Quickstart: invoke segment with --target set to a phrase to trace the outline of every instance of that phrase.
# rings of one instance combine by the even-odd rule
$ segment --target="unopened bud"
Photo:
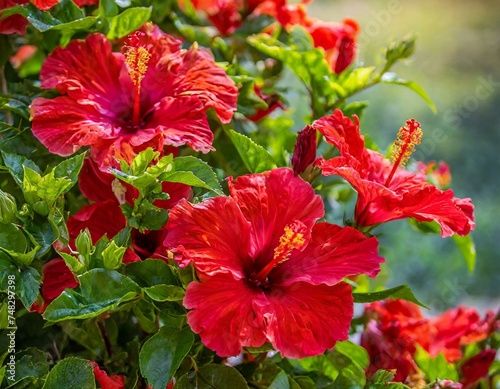
[[[0,189],[0,223],[8,224],[15,220],[16,216],[17,208],[15,198],[8,193],[4,192]]]
[[[316,157],[316,150],[317,146],[316,137],[316,131],[312,126],[307,126],[301,131],[299,131],[296,142],[292,159],[291,161],[295,176],[299,175],[305,171],[307,167],[313,163]]]

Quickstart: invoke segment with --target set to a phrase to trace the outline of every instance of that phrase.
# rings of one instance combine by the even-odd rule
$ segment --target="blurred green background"
[[[434,310],[439,311],[459,303],[470,305],[482,310],[498,308],[500,304],[500,160],[498,156],[500,147],[500,2],[496,0],[472,2],[459,1],[359,0],[315,0],[308,8],[310,15],[328,21],[338,22],[347,17],[355,18],[361,26],[358,61],[366,66],[381,64],[386,43],[412,33],[417,36],[416,53],[411,59],[393,69],[400,77],[418,82],[427,92],[439,110],[435,116],[424,101],[411,91],[397,86],[379,85],[356,96],[356,100],[366,100],[370,103],[361,121],[362,132],[370,135],[383,150],[395,139],[397,130],[411,117],[421,122],[425,137],[414,156],[423,161],[444,160],[451,166],[452,186],[457,197],[471,197],[475,206],[476,228],[472,235],[476,244],[477,260],[475,272],[470,275],[458,249],[451,238],[443,239],[436,235],[415,234],[407,221],[393,222],[374,231],[383,234],[380,239],[387,262],[388,285],[393,286],[408,282],[417,296]]]

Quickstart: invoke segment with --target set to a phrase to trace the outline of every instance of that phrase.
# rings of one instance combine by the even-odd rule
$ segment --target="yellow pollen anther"
[[[287,260],[289,255],[293,249],[300,249],[305,242],[304,235],[293,230],[288,225],[284,229],[284,234],[280,238],[279,242],[279,246],[274,249],[274,256],[273,261],[276,265],[283,262]]]
[[[140,89],[140,84],[147,70],[147,66],[151,55],[144,47],[129,47],[125,53],[126,62],[128,69],[129,74],[136,88]]]
[[[393,146],[393,154],[391,158],[392,162],[395,163],[397,162],[399,166],[404,166],[413,152],[415,151],[415,146],[420,145],[423,133],[420,127],[420,123],[413,119],[406,121],[406,126],[400,128],[397,139]]]
[[[293,224],[290,226],[285,226],[284,233],[279,240],[279,245],[274,250],[273,258],[255,277],[257,280],[264,281],[275,266],[288,260],[291,253],[294,249],[300,249],[306,242],[306,240],[303,233],[296,231],[302,228],[297,225]]]

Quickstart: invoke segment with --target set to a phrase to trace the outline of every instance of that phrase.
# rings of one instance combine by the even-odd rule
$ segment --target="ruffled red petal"
[[[238,355],[244,346],[255,347],[262,346],[266,340],[264,324],[264,319],[261,313],[261,307],[267,302],[264,293],[259,289],[250,287],[242,280],[237,280],[230,274],[221,273],[207,279],[204,283],[191,282],[188,286],[183,303],[186,308],[192,309],[187,315],[187,321],[193,331],[199,334],[205,346],[216,351],[218,355],[227,357]]]
[[[186,95],[198,97],[203,104],[205,110],[212,107],[222,123],[229,123],[236,108],[238,94],[238,90],[233,81],[230,80],[222,68],[215,65],[212,56],[207,52],[198,48],[191,48],[184,54],[182,63],[177,69],[177,76],[173,81],[176,96]]]
[[[157,106],[150,117],[145,124],[148,128],[154,128],[156,133],[161,136],[162,142],[162,146],[165,145],[179,146],[187,144],[195,150],[206,153],[215,149],[211,146],[213,139],[213,134],[210,129],[203,105],[197,97],[191,96],[183,96],[179,97],[165,97]]]
[[[42,88],[56,88],[62,94],[66,94],[80,104],[94,107],[97,114],[110,117],[118,117],[128,113],[132,106],[133,87],[124,62],[124,56],[120,53],[112,52],[112,48],[110,43],[103,34],[95,33],[87,36],[86,40],[73,40],[65,47],[57,47],[44,62],[40,74]]]
[[[284,357],[293,358],[301,358],[318,355],[329,349],[334,347],[335,343],[347,339],[351,321],[353,316],[353,299],[350,286],[344,282],[333,286],[322,285],[312,285],[308,283],[299,282],[286,286],[275,287],[267,296],[269,305],[264,314],[267,330],[267,336],[271,343]]]
[[[250,226],[243,216],[235,201],[229,197],[215,197],[195,205],[190,204],[185,200],[181,200],[170,212],[167,226],[168,234],[164,242],[165,247],[172,250],[179,256],[175,259],[184,265],[192,261],[196,269],[203,274],[212,275],[223,272],[232,273],[235,278],[245,278],[245,269],[250,270],[253,264],[253,260],[249,254],[250,250],[249,246]]]
[[[312,187],[299,177],[294,176],[293,170],[286,168],[280,168],[259,174],[241,176],[234,180],[229,180],[228,186],[231,195],[237,202],[245,218],[250,222],[252,230],[252,249],[251,256],[256,259],[258,266],[262,268],[273,258],[273,249],[279,245],[279,238],[283,235],[285,226],[291,225],[297,220],[304,224],[308,233],[316,221],[324,215],[324,207],[320,196],[316,195]]]
[[[364,274],[375,277],[380,270],[380,263],[385,261],[378,254],[378,240],[374,237],[368,238],[359,231],[350,227],[342,227],[327,223],[319,223],[313,227],[311,240],[306,248],[275,268],[270,274],[270,278],[276,283],[282,285],[289,285],[295,282],[301,281],[316,285],[320,284],[335,285],[347,276]]]

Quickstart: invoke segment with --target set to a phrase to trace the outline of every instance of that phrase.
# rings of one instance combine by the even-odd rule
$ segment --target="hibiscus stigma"
[[[140,96],[141,82],[143,79],[148,68],[148,63],[151,57],[151,55],[145,47],[140,43],[142,36],[146,36],[143,32],[137,31],[130,36],[127,40],[127,42],[124,46],[125,61],[127,66],[128,72],[135,87],[132,124],[137,127],[140,123]]]
[[[415,150],[415,147],[420,144],[423,133],[420,127],[420,123],[412,119],[406,121],[406,125],[400,128],[397,138],[393,146],[393,153],[391,159],[394,165],[386,181],[385,186],[389,185],[399,165],[400,166],[404,166],[407,162]]]
[[[295,249],[299,249],[303,247],[306,241],[302,232],[304,228],[304,226],[297,223],[292,223],[294,224],[285,226],[283,235],[279,238],[279,245],[274,250],[274,254],[273,258],[255,277],[257,280],[264,281],[267,277],[273,268],[289,259],[291,252]]]

